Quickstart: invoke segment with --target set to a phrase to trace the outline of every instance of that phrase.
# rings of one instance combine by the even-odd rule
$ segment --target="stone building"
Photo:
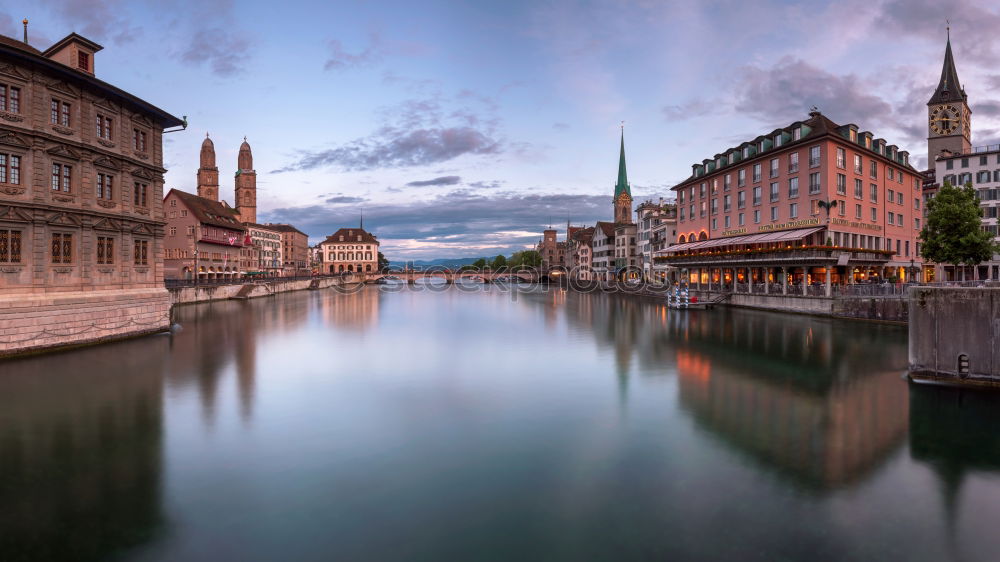
[[[636,251],[642,276],[646,281],[666,281],[668,268],[665,264],[655,267],[652,258],[654,250],[660,250],[673,243],[676,238],[676,206],[672,204],[666,204],[661,197],[658,203],[648,200],[639,205],[636,209],[637,221],[637,242]],[[665,238],[669,234],[669,241]]]
[[[308,243],[308,236],[290,224],[268,223],[264,226],[281,233],[283,269],[282,276],[296,276],[309,275],[311,270],[310,265],[310,249]]]
[[[350,272],[359,272],[366,273],[378,271],[378,257],[379,243],[375,236],[369,233],[362,228],[342,228],[319,244],[321,261],[320,271],[326,274]]]
[[[164,201],[167,217],[167,232],[164,243],[164,266],[166,279],[192,279],[196,270],[199,280],[238,279],[245,274],[245,253],[252,243],[248,236],[246,227],[240,223],[233,209],[223,203],[171,188]]]
[[[282,233],[277,229],[269,226],[246,222],[243,224],[251,241],[252,251],[251,267],[247,274],[258,276],[277,277],[282,275],[284,268]]]
[[[573,279],[584,280],[588,281],[593,280],[592,263],[592,245],[595,227],[587,227],[575,231],[572,235],[567,243],[567,267]]]
[[[610,281],[614,279],[615,246],[615,223],[600,221],[595,226],[591,246],[591,279],[598,281]]]
[[[170,297],[163,285],[162,244],[164,235],[162,134],[168,129],[182,127],[186,122],[96,77],[96,59],[101,46],[73,32],[42,52],[27,43],[27,29],[24,42],[0,35],[0,290],[0,354],[107,339],[162,330],[169,326]]]

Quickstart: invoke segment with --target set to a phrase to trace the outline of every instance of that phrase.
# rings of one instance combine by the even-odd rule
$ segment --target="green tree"
[[[497,255],[493,260],[490,266],[492,270],[499,270],[503,269],[507,267],[507,260],[505,256],[501,255]]]
[[[947,180],[935,196],[927,202],[927,215],[924,227],[920,234],[922,257],[932,262],[974,266],[990,259],[997,250],[991,234],[983,230],[981,225],[982,213],[978,196],[970,183],[963,186],[952,186]],[[964,280],[964,268],[961,279]]]
[[[507,262],[508,267],[512,268],[519,267],[541,267],[541,256],[537,251],[531,250],[526,250],[519,252],[515,252]]]
[[[480,258],[471,264],[473,268],[480,270],[484,270],[487,266],[487,262],[485,258]]]
[[[378,252],[378,270],[381,272],[386,272],[389,267],[389,261],[382,252]]]

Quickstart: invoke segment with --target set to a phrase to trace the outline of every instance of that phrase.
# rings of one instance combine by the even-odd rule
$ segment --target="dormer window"
[[[795,141],[800,140],[801,136],[801,127],[796,127],[792,132],[792,140]]]
[[[78,51],[78,68],[86,72],[90,72],[90,56],[88,52]]]
[[[774,137],[774,146],[779,148],[782,144],[782,136],[780,133]]]
[[[742,157],[745,159],[749,157],[749,152],[750,150],[749,146],[745,146],[742,150]]]

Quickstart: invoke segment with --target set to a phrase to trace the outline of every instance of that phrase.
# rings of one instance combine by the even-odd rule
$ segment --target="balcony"
[[[869,264],[878,265],[887,263],[893,254],[889,251],[858,248],[842,248],[830,246],[804,246],[798,247],[775,249],[741,250],[720,251],[662,256],[653,257],[654,263],[663,263],[678,267],[690,265],[702,265],[724,263],[730,265],[740,264],[753,265],[778,265],[782,264],[809,265],[845,265],[844,261],[851,264]]]

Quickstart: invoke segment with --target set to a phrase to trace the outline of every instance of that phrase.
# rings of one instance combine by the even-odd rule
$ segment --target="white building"
[[[1000,145],[972,148],[969,154],[954,154],[944,153],[935,160],[935,176],[941,184],[948,182],[954,185],[970,184],[977,190],[983,211],[982,228],[992,234],[995,241],[1000,242],[1000,232],[998,232],[998,213],[1000,213]],[[994,255],[992,261],[981,264],[976,268],[968,268],[965,279],[983,279],[1000,280],[1000,255]],[[961,274],[954,266],[937,264],[935,268],[934,281],[947,281],[961,279]]]

